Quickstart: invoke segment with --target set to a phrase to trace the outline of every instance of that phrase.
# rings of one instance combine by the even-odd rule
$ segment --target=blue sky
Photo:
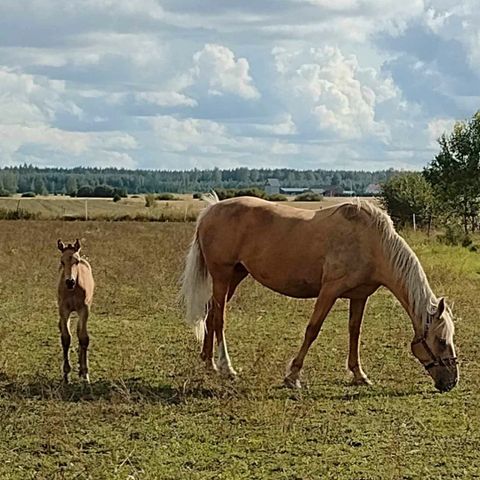
[[[437,153],[436,138],[457,120],[469,119],[480,106],[480,12],[475,0],[228,0],[76,0],[2,0],[0,7],[0,166],[27,162],[42,166],[109,166],[159,169],[261,167],[326,168],[352,169],[421,168]]]

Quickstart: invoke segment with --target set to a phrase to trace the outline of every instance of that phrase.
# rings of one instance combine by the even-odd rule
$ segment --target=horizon
[[[236,0],[226,3],[207,0],[200,6],[192,1],[155,0],[87,2],[69,5],[59,0],[43,0],[20,6],[12,0],[0,3],[0,167],[30,163],[40,168],[119,168],[154,171],[230,170],[234,168],[357,171],[371,172],[391,169],[418,172],[432,160],[439,149],[436,139],[456,122],[470,118],[480,104],[477,88],[480,78],[477,31],[480,13],[474,1],[407,0],[403,2],[303,0],[249,4]]]

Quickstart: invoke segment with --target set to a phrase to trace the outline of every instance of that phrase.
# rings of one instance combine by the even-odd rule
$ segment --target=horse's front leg
[[[311,345],[317,337],[324,321],[326,317],[336,301],[336,295],[333,295],[328,289],[323,288],[320,293],[315,304],[314,311],[305,332],[305,335],[303,343],[298,353],[289,364],[284,382],[287,387],[294,388],[300,388],[301,384],[299,379],[301,369],[302,369],[305,357]]]
[[[359,343],[362,321],[367,298],[360,299],[350,299],[349,320],[349,344],[348,367],[353,374],[353,378],[352,383],[355,385],[370,385],[371,383],[361,367],[359,351]]]
[[[87,354],[89,343],[89,337],[87,329],[87,324],[89,313],[89,307],[85,305],[78,313],[79,317],[77,325],[77,333],[79,344],[79,377],[89,383],[88,363]]]
[[[69,350],[71,342],[71,337],[69,325],[69,320],[70,312],[67,308],[60,306],[59,311],[59,328],[61,337],[61,341],[63,350],[63,378],[65,383],[68,383],[68,376],[71,370],[69,359]]]

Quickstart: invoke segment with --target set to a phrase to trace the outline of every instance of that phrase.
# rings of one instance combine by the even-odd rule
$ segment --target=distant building
[[[344,190],[342,194],[342,196],[352,197],[356,195],[356,192],[352,190]]]
[[[344,192],[343,188],[340,186],[337,185],[333,186],[329,186],[324,188],[324,192],[323,195],[327,197],[343,196]]]
[[[364,193],[368,195],[375,196],[380,195],[382,190],[380,185],[378,184],[369,184],[366,188]]]
[[[280,183],[278,179],[276,178],[268,178],[265,183],[264,189],[265,191],[268,195],[275,194],[279,194],[280,192]]]

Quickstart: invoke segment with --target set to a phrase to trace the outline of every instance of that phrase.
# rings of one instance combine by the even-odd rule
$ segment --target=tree
[[[443,134],[438,141],[440,146],[440,151],[424,172],[426,177],[432,186],[441,208],[448,216],[461,219],[462,224],[465,234],[475,231],[477,227],[480,208],[480,111],[478,111],[469,122],[457,122],[450,134]]]
[[[74,176],[69,175],[66,180],[66,193],[69,195],[75,194],[77,191],[77,184],[76,180]]]
[[[4,170],[6,171],[3,171],[0,177],[0,187],[3,187],[4,190],[12,194],[17,192],[18,186],[18,178],[16,174],[12,171],[8,170]]]
[[[44,179],[40,176],[36,176],[33,183],[33,191],[38,195],[44,195],[48,193],[48,192],[45,185]]]
[[[396,175],[387,180],[382,186],[381,201],[383,205],[396,224],[403,226],[411,224],[415,213],[417,225],[429,225],[432,217],[434,204],[433,197],[433,193],[431,187],[422,174],[418,172],[410,172]]]

